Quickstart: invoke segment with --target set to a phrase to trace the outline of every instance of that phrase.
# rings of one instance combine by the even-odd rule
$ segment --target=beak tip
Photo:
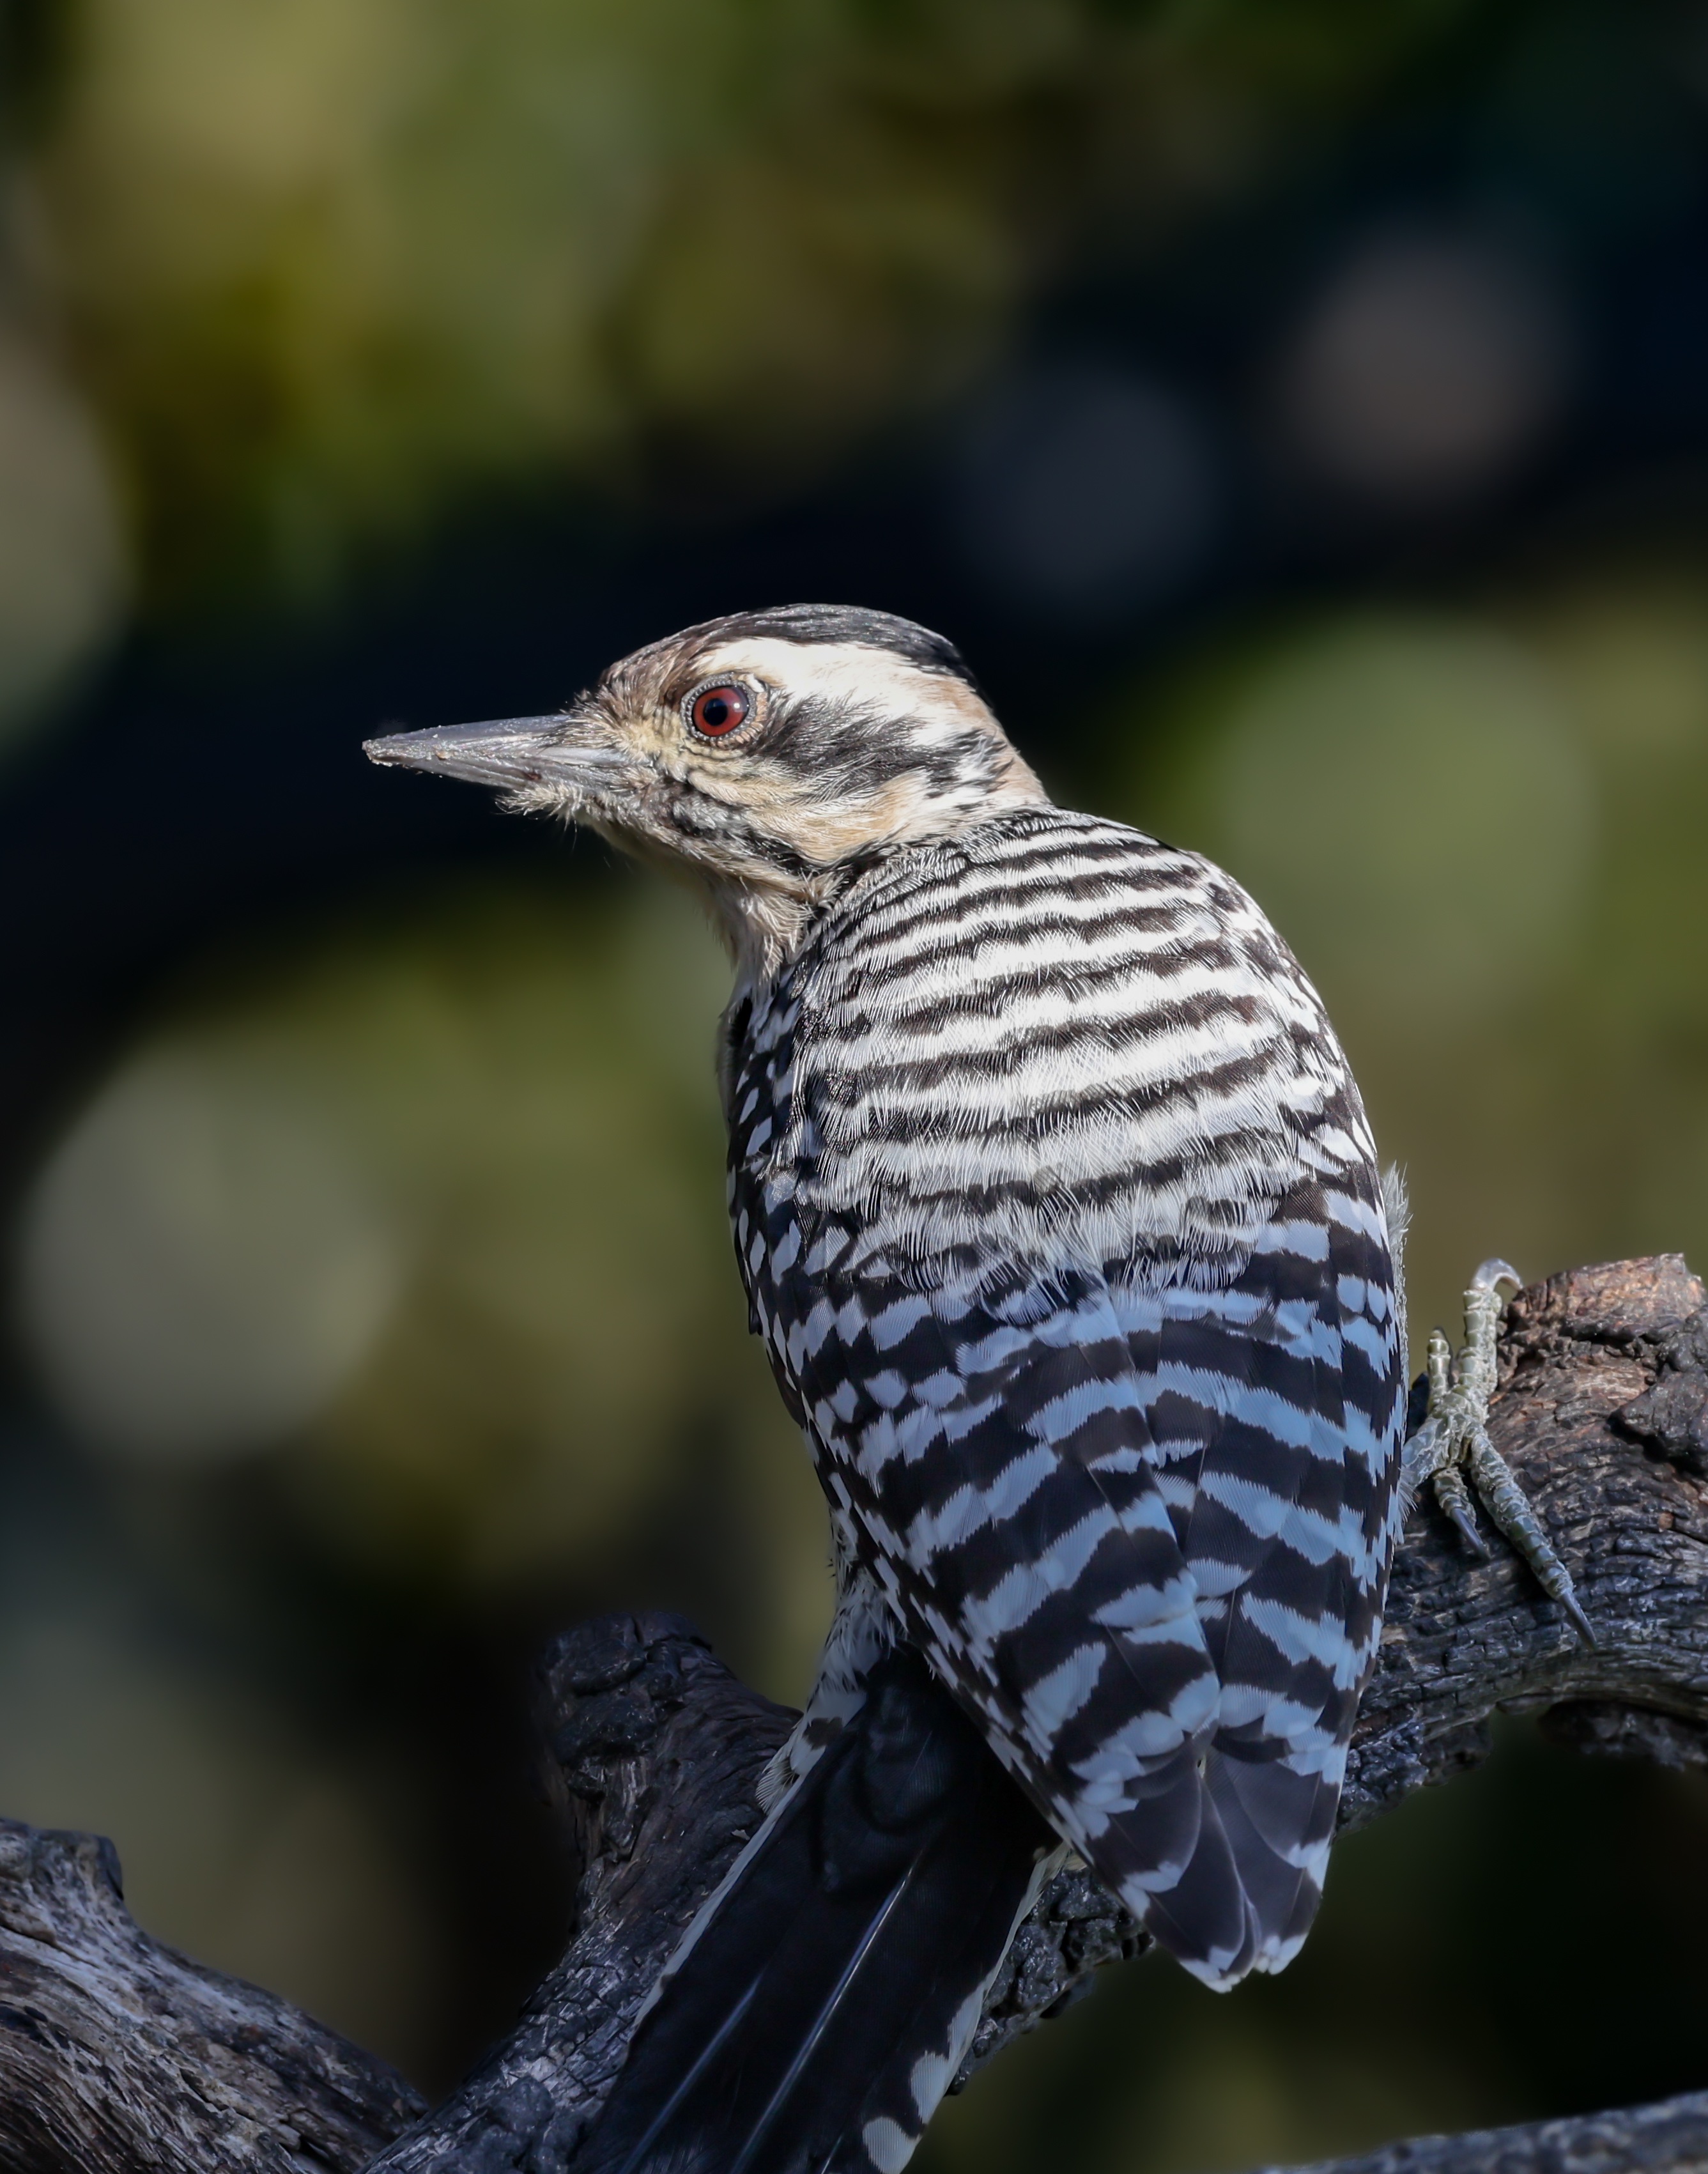
[[[421,750],[409,747],[408,735],[394,734],[373,738],[362,742],[362,751],[370,761],[382,766],[410,766],[419,764]]]
[[[542,760],[564,721],[561,715],[490,721],[480,723],[382,735],[363,742],[363,753],[375,764],[453,777],[504,790],[540,781],[549,762]]]

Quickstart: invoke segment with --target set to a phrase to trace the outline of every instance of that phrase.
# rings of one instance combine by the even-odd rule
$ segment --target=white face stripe
[[[923,747],[976,730],[1006,743],[1006,735],[988,707],[966,682],[950,673],[928,671],[889,650],[854,642],[807,643],[769,637],[747,637],[729,641],[705,652],[696,674],[697,686],[723,678],[751,679],[783,696],[848,706],[876,718],[888,717],[907,721],[910,738]]]

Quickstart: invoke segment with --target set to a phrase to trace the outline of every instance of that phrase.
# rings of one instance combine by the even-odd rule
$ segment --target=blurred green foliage
[[[1465,12],[1470,0],[1273,6],[1266,0],[506,0],[475,9],[416,0],[75,1],[31,172],[71,355],[109,433],[151,585],[243,567],[315,588],[338,571],[353,534],[405,526],[451,492],[578,471],[620,491],[761,493],[816,470],[885,416],[922,410],[969,376],[1038,282],[1082,246],[1088,220],[1130,248],[1172,217],[1246,181],[1289,133],[1333,112]]]

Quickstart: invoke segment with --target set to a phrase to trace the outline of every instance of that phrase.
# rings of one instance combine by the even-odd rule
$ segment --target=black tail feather
[[[846,2174],[870,2166],[890,2174],[903,2163],[951,2076],[1053,1836],[915,1652],[900,1647],[874,1671],[865,1705],[784,1805],[669,1977],[637,2032],[608,2102],[573,2161],[576,2174]]]

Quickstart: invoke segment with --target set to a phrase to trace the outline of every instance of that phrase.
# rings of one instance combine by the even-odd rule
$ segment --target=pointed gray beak
[[[363,751],[376,764],[413,768],[508,791],[540,783],[584,788],[611,771],[615,763],[613,751],[577,741],[573,717],[564,714],[483,722],[392,735],[365,741]]]

